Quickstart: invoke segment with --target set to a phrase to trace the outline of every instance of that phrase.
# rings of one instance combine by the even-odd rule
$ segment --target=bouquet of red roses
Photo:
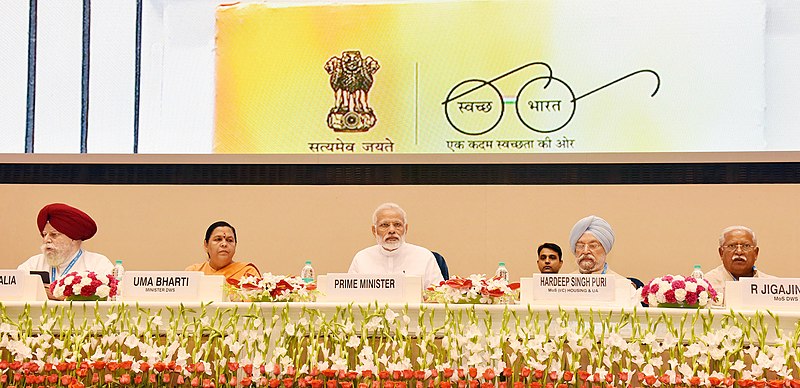
[[[68,300],[105,300],[118,294],[118,280],[110,274],[98,274],[92,271],[82,271],[80,272],[72,272],[58,280],[50,284],[50,290],[53,295],[58,298],[65,298]]]

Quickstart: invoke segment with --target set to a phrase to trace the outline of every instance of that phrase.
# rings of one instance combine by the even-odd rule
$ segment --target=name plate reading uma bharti
[[[357,274],[331,273],[327,275],[325,288],[326,300],[335,301],[371,302],[377,300],[383,302],[401,302],[405,300],[405,284],[406,280],[403,275],[393,274],[375,275]]]
[[[794,310],[800,308],[800,278],[741,278],[736,286],[739,288],[741,300],[738,307],[754,307],[772,309],[790,309]],[[728,306],[737,304],[735,300],[731,300]],[[737,282],[729,282],[728,285]],[[728,293],[726,284],[726,295]]]
[[[566,274],[556,274],[552,275],[534,274],[532,278],[532,297],[530,303],[541,304],[552,304],[564,301],[577,302],[613,302],[615,298],[615,280],[614,276],[600,275]]]
[[[202,273],[190,271],[128,271],[123,275],[121,292],[123,300],[195,300],[198,296]]]

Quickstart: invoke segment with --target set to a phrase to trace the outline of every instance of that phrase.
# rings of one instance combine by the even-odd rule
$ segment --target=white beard
[[[404,243],[404,236],[400,236],[400,237],[397,241],[391,242],[383,241],[380,236],[376,236],[376,241],[384,250],[389,251],[394,251],[400,248]]]
[[[46,245],[44,243],[41,247],[41,250],[48,264],[53,267],[56,268],[67,261],[69,259],[68,255],[61,254],[60,252],[54,251],[49,252],[45,250]]]

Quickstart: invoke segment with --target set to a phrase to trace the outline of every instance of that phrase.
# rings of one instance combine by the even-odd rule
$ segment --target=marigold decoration
[[[228,293],[230,301],[245,302],[307,302],[314,301],[318,293],[316,283],[306,283],[300,278],[296,276],[290,276],[274,275],[271,273],[266,273],[261,277],[249,276],[244,276],[240,280],[228,279]]]
[[[693,277],[684,277],[680,275],[666,275],[664,276],[655,278],[642,288],[641,293],[642,300],[646,302],[651,306],[674,307],[706,307],[710,301],[717,301],[717,293],[709,283],[704,279],[697,279]]]
[[[510,283],[505,279],[498,277],[487,278],[482,274],[473,274],[467,278],[463,278],[455,276],[446,281],[442,281],[438,286],[431,286],[425,292],[425,298],[426,302],[441,303],[470,304],[514,304],[519,298],[519,283]]]
[[[58,298],[65,298],[68,300],[105,300],[118,294],[118,280],[110,274],[99,274],[92,271],[78,271],[70,273],[58,280],[50,284],[50,290],[53,295]]]

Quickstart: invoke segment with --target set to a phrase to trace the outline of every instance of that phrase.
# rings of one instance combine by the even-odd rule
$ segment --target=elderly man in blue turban
[[[603,219],[597,216],[591,215],[580,220],[575,224],[570,233],[569,240],[579,268],[577,273],[590,274],[602,274],[619,275],[609,269],[606,260],[606,256],[612,249],[615,239],[615,234],[609,223]]]

